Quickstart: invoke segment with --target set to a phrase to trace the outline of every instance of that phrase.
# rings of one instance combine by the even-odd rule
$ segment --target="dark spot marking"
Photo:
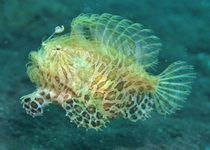
[[[39,102],[39,103],[41,106],[44,102],[45,101],[41,98],[35,98],[36,101]]]
[[[32,114],[33,113],[34,113],[38,112],[34,109],[31,109]]]
[[[103,106],[105,110],[109,109],[110,107],[114,105],[115,104],[109,103],[104,103]]]
[[[82,112],[82,107],[81,107],[77,105],[74,106],[74,107],[77,112],[80,113]]]
[[[141,81],[138,81],[134,84],[136,85],[140,85],[144,82]]]
[[[132,114],[137,110],[136,104],[133,108],[131,108],[129,112]]]
[[[65,85],[62,83],[60,83],[60,87],[63,87]]]
[[[28,103],[29,102],[32,100],[30,98],[26,98],[25,100],[24,98],[24,102]]]
[[[96,116],[98,119],[102,119],[103,117],[101,113],[97,112]]]
[[[90,99],[89,95],[84,95],[84,99],[88,101],[89,99],[90,101]]]
[[[72,103],[74,102],[70,99],[66,100],[66,103],[70,105],[74,104]]]
[[[96,121],[96,126],[100,126],[101,125],[100,121]]]
[[[132,115],[131,118],[133,120],[137,120],[138,117],[136,115]]]
[[[83,112],[82,115],[84,117],[88,119],[90,119],[90,117],[88,113],[87,112]]]
[[[153,89],[152,86],[148,85],[147,86],[147,90],[152,90]]]
[[[66,110],[70,110],[72,108],[70,106],[66,106],[65,108]]]
[[[124,107],[124,104],[116,104],[115,106],[119,108],[120,109]]]
[[[78,100],[74,98],[73,100],[75,103],[79,103],[79,101]]]
[[[137,97],[137,104],[140,104],[142,100],[139,94]]]
[[[27,105],[25,104],[24,104],[24,108],[27,109],[31,108]]]
[[[119,91],[122,91],[123,87],[124,87],[125,81],[122,81],[118,83],[115,88]]]
[[[45,94],[45,92],[40,92],[39,94],[42,96],[46,95]]]
[[[153,104],[149,102],[148,105],[149,106],[151,107],[152,105]]]
[[[145,109],[146,108],[144,104],[142,104],[141,108],[142,106],[142,109]]]
[[[136,93],[136,90],[134,89],[130,89],[129,92],[129,94],[133,94],[132,95]]]
[[[82,121],[82,117],[81,116],[77,116],[77,120],[80,121]]]
[[[49,99],[51,98],[49,93],[46,95],[46,99],[50,100]]]
[[[31,104],[31,105],[33,108],[37,108],[38,106],[36,102],[32,101]]]
[[[142,111],[140,110],[139,109],[138,115],[142,116],[140,115],[142,115]]]
[[[68,114],[69,117],[72,117],[73,115],[70,111]]]
[[[41,108],[38,108],[38,111],[41,112]]]
[[[147,97],[144,101],[144,103],[147,103],[148,101]]]
[[[93,121],[91,121],[91,125],[94,127],[96,127],[96,123]]]
[[[60,82],[60,78],[57,76],[55,76],[55,80],[59,83]]]
[[[150,99],[152,96],[152,94],[150,92],[148,96],[149,96]]]
[[[112,114],[113,114],[117,113],[113,110],[108,111]]]
[[[142,86],[140,86],[139,89],[139,91],[144,91],[144,87]]]

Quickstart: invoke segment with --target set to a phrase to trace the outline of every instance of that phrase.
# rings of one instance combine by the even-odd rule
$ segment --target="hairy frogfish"
[[[31,81],[36,84],[36,90],[32,93],[21,97],[22,104],[27,113],[34,117],[42,115],[44,107],[51,103],[61,106],[66,112],[66,116],[79,127],[80,126],[90,129],[92,128],[98,130],[108,122],[118,117],[123,117],[132,121],[144,120],[150,116],[151,111],[155,108],[158,113],[165,115],[170,114],[181,108],[190,92],[191,84],[195,77],[193,67],[182,61],[175,62],[168,66],[163,72],[158,75],[151,75],[151,70],[154,69],[158,62],[157,56],[161,46],[159,38],[153,35],[151,30],[144,28],[142,25],[123,18],[118,16],[105,13],[101,15],[93,14],[82,14],[72,20],[70,33],[58,36],[53,34],[50,38],[42,42],[41,48],[37,51],[32,51],[29,56],[30,61],[27,65],[27,73]],[[55,28],[55,33],[63,32],[64,26]]]

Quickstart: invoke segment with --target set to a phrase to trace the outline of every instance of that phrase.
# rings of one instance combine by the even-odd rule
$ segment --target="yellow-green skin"
[[[156,43],[157,37],[148,35],[144,36],[150,31],[142,28],[140,24],[133,24],[131,21],[122,19],[118,16],[113,16],[109,14],[95,15],[88,14],[77,17],[72,24],[72,31],[71,35],[65,35],[46,40],[38,51],[32,51],[30,54],[30,62],[28,63],[27,72],[31,81],[35,83],[37,89],[32,93],[22,97],[22,102],[26,112],[34,117],[43,114],[43,108],[50,103],[53,103],[62,106],[66,111],[66,115],[70,117],[71,121],[88,129],[93,128],[97,130],[107,122],[117,117],[121,116],[132,121],[143,120],[147,118],[154,105],[159,113],[164,114],[169,114],[182,107],[179,103],[184,101],[189,93],[190,85],[191,81],[185,81],[194,77],[191,66],[187,66],[184,62],[177,62],[172,64],[162,73],[158,76],[149,75],[144,69],[150,67],[157,63],[156,55],[159,49],[160,43]],[[127,54],[128,49],[132,49],[133,54]]]

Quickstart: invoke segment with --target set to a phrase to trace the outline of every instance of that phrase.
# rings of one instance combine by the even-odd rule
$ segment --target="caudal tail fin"
[[[159,76],[159,83],[157,86],[157,90],[155,95],[155,106],[157,110],[160,114],[164,114],[164,115],[173,113],[174,111],[179,109],[182,107],[182,103],[186,101],[186,97],[189,95],[191,87],[191,83],[192,83],[195,77],[195,73],[193,71],[193,66],[186,65],[186,63],[182,61],[178,61],[178,62],[173,63],[164,70]]]

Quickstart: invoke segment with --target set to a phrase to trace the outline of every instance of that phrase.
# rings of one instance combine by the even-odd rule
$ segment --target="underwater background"
[[[46,1],[40,0],[0,0],[0,97],[0,150],[210,150],[210,0],[120,0],[58,0],[50,0]],[[65,111],[60,107],[52,105],[46,108],[43,117],[39,117],[33,118],[25,112],[20,101],[20,97],[35,90],[35,85],[30,82],[26,72],[26,64],[28,61],[28,55],[30,51],[39,49],[43,38],[47,38],[53,33],[56,26],[65,25],[65,33],[70,32],[70,24],[72,19],[76,17],[81,13],[88,13],[88,12],[97,14],[108,13],[118,15],[144,25],[145,27],[153,30],[154,34],[160,38],[162,43],[162,49],[159,55],[159,64],[155,74],[158,74],[172,62],[179,60],[183,60],[195,67],[196,77],[191,94],[188,99],[183,108],[174,114],[167,116],[158,115],[156,111],[151,112],[152,117],[144,121],[133,122],[120,118],[114,120],[106,124],[107,128],[103,128],[103,131],[98,131],[92,130],[86,131],[85,128],[77,128],[75,124],[69,122],[69,118],[65,116]]]

